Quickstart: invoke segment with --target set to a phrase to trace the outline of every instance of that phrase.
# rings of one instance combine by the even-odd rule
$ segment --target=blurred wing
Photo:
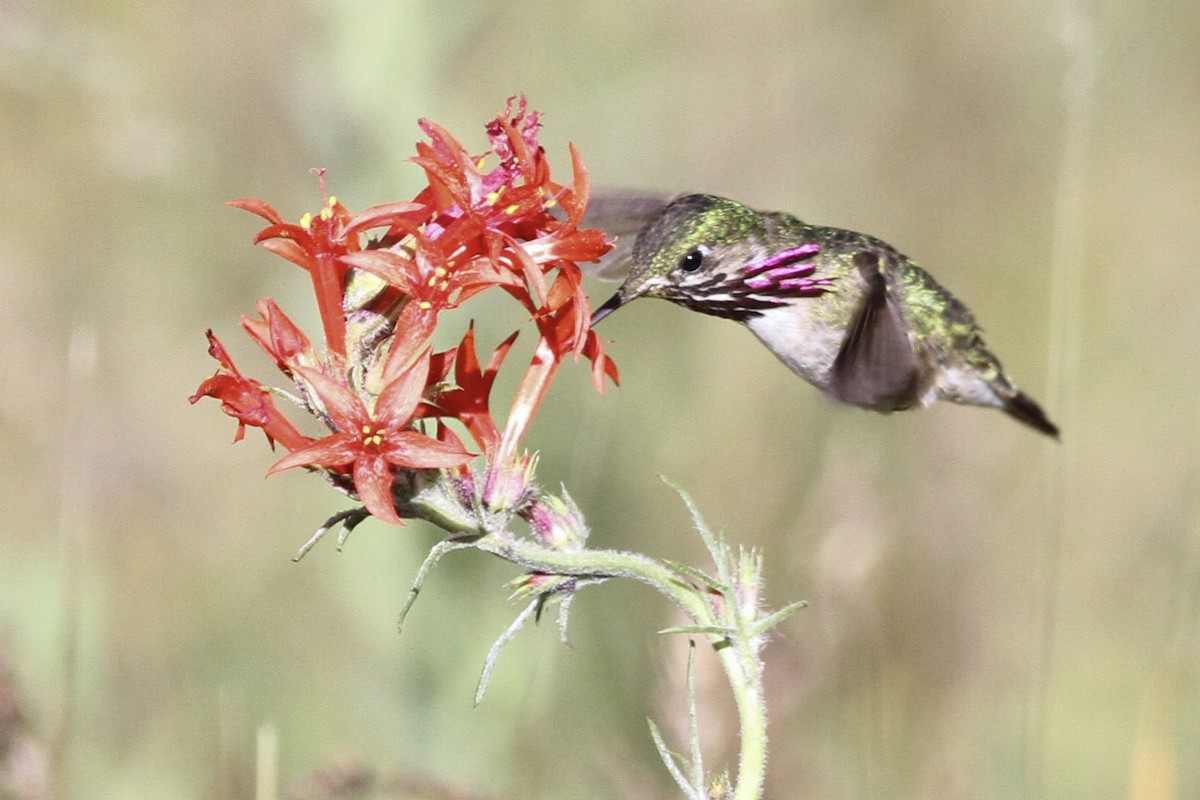
[[[598,191],[592,193],[581,227],[602,229],[615,241],[615,247],[600,262],[580,264],[581,270],[587,275],[607,281],[619,282],[628,274],[632,261],[632,250],[638,232],[670,203],[674,196],[661,194],[630,191]]]
[[[904,408],[910,404],[917,387],[917,363],[902,314],[887,291],[886,279],[880,267],[879,255],[861,251],[853,258],[865,285],[865,292],[834,362],[831,378],[830,391],[835,398],[856,405],[883,410]]]

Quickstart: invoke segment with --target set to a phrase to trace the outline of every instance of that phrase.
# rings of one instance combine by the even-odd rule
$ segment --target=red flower
[[[286,223],[274,207],[260,200],[242,199],[228,201],[228,205],[250,211],[272,223],[257,234],[255,242],[308,271],[313,284],[328,349],[343,358],[346,354],[345,321],[343,302],[348,265],[341,258],[360,249],[359,234],[368,229],[386,226],[390,228],[414,224],[424,218],[427,209],[419,203],[403,202],[375,206],[353,217],[335,197],[327,196],[318,216],[306,214],[298,225]]]
[[[454,387],[438,394],[431,408],[436,414],[459,419],[489,456],[496,451],[500,440],[499,430],[488,408],[490,392],[501,365],[518,334],[513,332],[493,353],[485,369],[481,369],[475,347],[474,329],[471,325],[456,352],[454,367]]]
[[[337,432],[290,453],[279,460],[268,471],[268,475],[299,466],[312,466],[351,472],[357,494],[371,515],[398,525],[403,524],[395,510],[391,491],[396,467],[420,469],[462,466],[474,456],[460,447],[409,429],[413,416],[425,390],[430,361],[427,353],[408,370],[383,388],[374,405],[374,413],[368,410],[361,397],[346,386],[317,370],[299,368],[298,372],[314,389]]]
[[[193,404],[206,395],[221,400],[223,411],[238,420],[239,424],[233,441],[239,441],[244,437],[246,425],[262,428],[270,443],[277,441],[290,450],[302,447],[312,440],[299,432],[277,409],[270,394],[262,384],[244,377],[236,367],[224,347],[210,329],[206,334],[209,341],[209,352],[222,366],[215,375],[203,381],[188,401]]]
[[[241,318],[242,326],[264,351],[275,359],[280,369],[286,373],[298,367],[314,367],[321,363],[309,339],[299,327],[283,313],[273,299],[259,300],[256,304],[262,318],[257,320],[247,316]]]
[[[213,336],[209,350],[222,366],[190,399],[213,395],[239,423],[238,440],[250,424],[292,451],[271,466],[270,474],[298,466],[331,470],[345,487],[347,475],[370,514],[399,524],[393,493],[397,469],[463,468],[472,457],[444,422],[456,418],[485,453],[491,467],[516,464],[519,445],[561,362],[569,355],[591,360],[593,380],[599,390],[618,374],[589,325],[591,312],[576,262],[597,259],[611,247],[602,231],[579,229],[589,197],[589,176],[577,150],[571,146],[573,178],[569,186],[555,183],[538,136],[541,121],[521,97],[487,125],[490,154],[473,157],[450,133],[431,121],[419,122],[429,141],[419,143],[414,161],[427,173],[428,185],[413,201],[381,204],[354,216],[327,191],[320,171],[323,205],[318,215],[305,214],[298,224],[287,223],[274,207],[260,200],[242,199],[229,202],[267,220],[254,241],[309,272],[324,333],[324,350],[315,348],[307,335],[270,299],[258,302],[259,317],[242,317],[243,328],[297,386],[298,404],[332,431],[317,441],[302,435],[280,414],[265,386],[241,375]],[[496,286],[522,303],[541,335],[501,433],[489,407],[492,386],[516,334],[502,342],[481,367],[472,327],[457,348],[430,355],[439,315]],[[437,439],[413,429],[415,419],[437,420]]]
[[[543,149],[537,144],[538,114],[528,113],[522,97],[514,114],[512,98],[506,111],[487,126],[494,153],[501,163],[486,174],[481,171],[486,158],[471,158],[459,142],[439,126],[425,119],[420,124],[433,141],[418,144],[418,156],[412,159],[426,170],[431,186],[417,198],[442,212],[425,230],[431,242],[449,232],[456,222],[464,222],[481,238],[474,253],[488,256],[497,270],[508,270],[525,285],[507,285],[510,292],[530,308],[544,305],[546,298],[545,270],[568,260],[591,261],[603,255],[610,247],[602,231],[577,231],[588,197],[588,175],[576,150],[571,147],[574,177],[573,189],[550,181],[550,173]],[[549,210],[560,203],[567,212],[567,220],[556,218]]]

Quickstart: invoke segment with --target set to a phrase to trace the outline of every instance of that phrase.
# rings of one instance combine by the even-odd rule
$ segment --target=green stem
[[[734,696],[740,722],[740,748],[734,800],[758,800],[762,797],[765,785],[767,753],[767,719],[762,677],[762,664],[750,640],[745,637],[727,640],[730,646],[717,648]]]
[[[680,608],[696,625],[717,627],[722,624],[703,595],[668,567],[646,556],[625,551],[605,550],[553,551],[533,541],[484,536],[475,547],[531,571],[549,574],[599,578],[616,577],[636,580],[649,586]],[[760,800],[765,786],[767,746],[767,718],[762,676],[762,666],[752,637],[744,635],[730,636],[705,634],[717,653],[731,688],[740,720],[740,748],[734,800]]]
[[[484,537],[474,544],[475,547],[533,572],[555,575],[602,578],[624,578],[638,581],[651,587],[667,598],[698,624],[714,624],[711,611],[691,586],[665,565],[646,556],[626,551],[582,549],[574,551],[552,550],[533,540],[511,538],[493,535]]]
[[[426,492],[414,497],[413,511],[471,542],[467,544],[534,573],[595,579],[624,578],[644,583],[676,605],[696,626],[713,630],[704,634],[718,655],[732,691],[740,720],[740,748],[733,800],[760,800],[764,792],[767,755],[767,719],[763,681],[763,665],[758,653],[764,638],[750,630],[759,622],[756,609],[733,609],[735,622],[731,628],[729,616],[721,617],[711,601],[708,587],[697,587],[682,573],[661,562],[641,554],[619,550],[555,549],[534,538],[518,538],[480,522],[470,525],[465,508],[454,514],[446,513],[455,505],[446,494],[436,503],[437,495]],[[726,596],[722,603],[738,605],[734,598]]]

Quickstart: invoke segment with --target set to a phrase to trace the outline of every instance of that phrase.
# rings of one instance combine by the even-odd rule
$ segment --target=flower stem
[[[762,615],[754,602],[738,603],[740,578],[724,583],[684,566],[679,568],[634,552],[582,548],[555,549],[539,539],[514,536],[506,530],[480,528],[478,539],[461,540],[462,546],[476,548],[518,566],[533,574],[571,577],[598,582],[612,578],[623,578],[641,582],[667,598],[689,618],[694,626],[676,631],[703,635],[714,648],[731,687],[740,721],[740,747],[737,774],[732,797],[736,800],[759,800],[764,792],[767,752],[767,719],[763,681],[763,664],[758,653],[765,642],[764,631],[791,611],[768,616]],[[723,541],[710,545],[724,575],[740,574],[728,568],[732,556]],[[419,511],[421,495],[416,496],[414,504]],[[754,582],[758,582],[758,571],[752,572]],[[703,796],[705,787],[694,787]]]
[[[740,722],[740,748],[734,800],[759,800],[762,796],[765,784],[767,753],[767,721],[765,697],[763,689],[763,665],[750,641],[738,636],[730,646],[717,649],[734,697]]]
[[[487,536],[475,543],[475,547],[533,572],[556,575],[597,578],[626,578],[646,584],[670,600],[698,624],[704,624],[711,616],[711,611],[691,586],[665,565],[644,555],[625,551],[585,549],[574,551],[553,550],[531,540],[494,536]]]

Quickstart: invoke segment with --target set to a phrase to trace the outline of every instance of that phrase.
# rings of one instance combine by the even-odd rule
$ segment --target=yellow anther
[[[327,206],[330,208],[334,207],[338,202],[336,196],[329,196],[327,200]]]
[[[311,228],[311,224],[313,218],[311,213],[305,212],[302,216],[300,220],[300,225],[303,229],[307,230]]]
[[[504,209],[504,213],[507,215],[513,215],[517,211],[519,207],[517,204],[514,204],[509,206]]]
[[[435,267],[435,274],[440,277],[443,277],[448,274],[446,269],[442,267]]]
[[[495,205],[499,198],[499,192],[491,192],[486,195],[486,204],[490,206]]]
[[[328,221],[332,216],[332,210],[328,207],[324,207],[321,211],[319,215],[322,220]]]
[[[555,207],[558,203],[557,198],[552,197],[544,202],[544,208],[549,209]]]
[[[432,308],[432,303],[428,301],[421,301],[419,304],[419,308],[423,310],[428,310]]]
[[[434,287],[437,283],[437,277],[433,275],[428,281],[427,285],[430,287]]]
[[[482,170],[485,165],[486,161],[486,156],[481,156],[476,163],[476,168]]]
[[[443,281],[440,285],[440,290],[444,291],[448,289],[448,281]]]
[[[363,436],[363,445],[377,447],[382,445],[384,430],[375,428],[369,424],[364,424],[361,429]]]

